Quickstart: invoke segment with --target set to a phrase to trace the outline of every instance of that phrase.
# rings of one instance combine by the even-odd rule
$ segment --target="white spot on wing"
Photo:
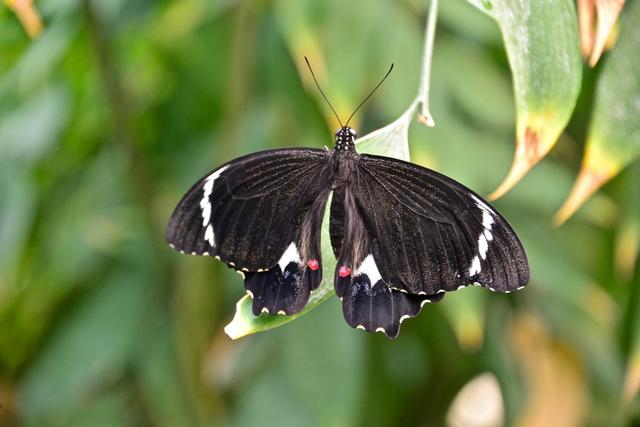
[[[369,279],[372,286],[382,279],[372,254],[369,254],[360,265],[356,271],[355,270],[354,277],[362,274],[366,275]]]
[[[402,316],[401,316],[399,320],[399,321],[401,325],[403,321],[411,317],[408,315],[404,315]]]
[[[491,208],[483,201],[474,195],[472,194],[469,195],[475,200],[477,206],[484,211],[486,211],[491,212]]]
[[[206,178],[203,187],[203,196],[200,202],[200,206],[202,210],[203,227],[206,227],[205,240],[213,247],[215,244],[213,229],[211,225],[211,212],[212,208],[210,198],[212,193],[215,180],[221,175],[223,171],[227,169],[228,165],[227,165],[214,172]]]
[[[208,224],[205,233],[205,239],[213,248],[215,245],[215,237],[212,225]]]
[[[484,227],[485,228],[490,230],[491,229],[494,222],[494,219],[490,211],[481,208],[483,211],[483,218],[482,223]]]
[[[278,262],[280,268],[283,272],[288,264],[292,262],[301,263],[301,259],[294,241],[293,243],[292,241],[283,254]]]
[[[478,242],[478,248],[481,259],[486,259],[487,252],[488,248],[488,243],[484,233],[480,235]]]
[[[481,268],[479,256],[475,256],[469,269],[469,276],[473,276],[481,272]]]
[[[376,327],[376,332],[379,332],[386,333],[385,329],[382,327],[378,327],[377,329]]]

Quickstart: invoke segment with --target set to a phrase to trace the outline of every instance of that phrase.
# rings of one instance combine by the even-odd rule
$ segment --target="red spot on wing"
[[[308,266],[311,270],[315,271],[318,270],[319,266],[319,263],[317,259],[313,259],[308,261]]]
[[[345,266],[341,266],[339,270],[339,276],[343,278],[347,277],[351,275],[351,270],[347,267]]]

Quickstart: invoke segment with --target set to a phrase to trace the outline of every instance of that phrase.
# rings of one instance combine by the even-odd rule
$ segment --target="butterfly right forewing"
[[[359,165],[360,178],[357,191],[358,207],[369,236],[375,236],[374,255],[380,262],[381,271],[393,286],[411,293],[430,293],[450,291],[475,283],[496,292],[511,292],[527,284],[529,279],[528,262],[522,245],[511,227],[501,215],[477,194],[448,177],[415,164],[378,156],[361,155]],[[372,202],[376,204],[375,209],[369,207]]]

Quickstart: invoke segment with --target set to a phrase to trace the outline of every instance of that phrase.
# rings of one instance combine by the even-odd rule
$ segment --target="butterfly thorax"
[[[334,149],[336,153],[343,154],[351,154],[355,153],[355,141],[357,134],[355,130],[347,126],[343,126],[336,132],[335,137],[335,144]]]
[[[336,140],[332,155],[333,175],[332,186],[334,190],[342,188],[351,180],[352,175],[356,168],[356,164],[358,155],[355,150],[355,139],[357,135],[354,129],[344,126],[337,131],[335,136]]]

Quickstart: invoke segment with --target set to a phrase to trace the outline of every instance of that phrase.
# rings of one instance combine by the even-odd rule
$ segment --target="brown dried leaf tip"
[[[592,67],[596,65],[604,50],[609,45],[613,44],[612,39],[613,30],[625,2],[624,0],[578,0],[578,12],[580,36],[581,50],[583,57],[588,60],[590,66]]]
[[[522,138],[518,138],[516,150],[513,162],[510,170],[507,176],[497,189],[488,196],[489,200],[494,200],[502,196],[518,183],[522,178],[547,152],[550,147],[546,148],[542,147],[540,134],[530,126],[526,126]]]
[[[612,177],[612,172],[607,170],[599,171],[593,168],[584,166],[578,176],[569,196],[563,205],[554,216],[554,224],[557,226],[561,225],[575,213],[580,206],[597,190]]]

